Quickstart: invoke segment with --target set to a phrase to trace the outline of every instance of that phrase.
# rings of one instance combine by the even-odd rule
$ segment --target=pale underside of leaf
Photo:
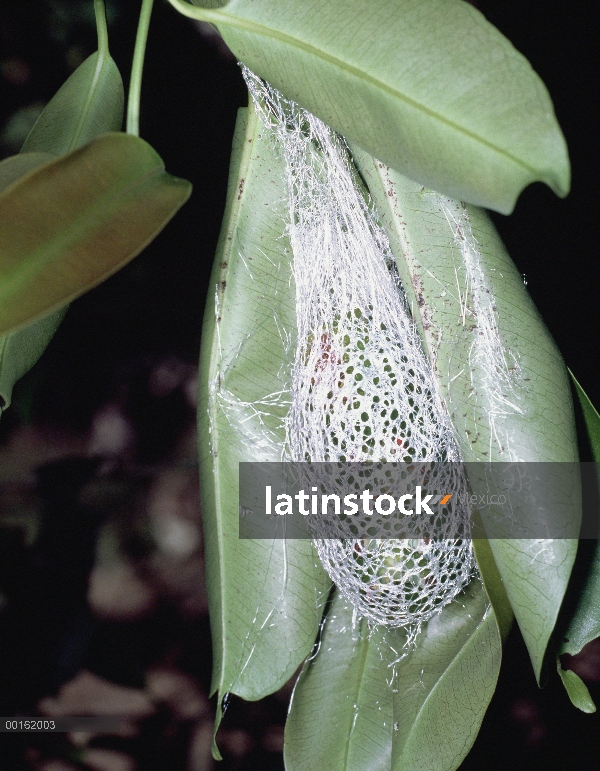
[[[501,644],[497,626],[481,584],[475,581],[467,590],[426,624],[417,638],[415,649],[407,649],[405,630],[380,627],[370,630],[365,622],[356,622],[351,606],[336,594],[326,620],[316,655],[306,664],[294,691],[285,737],[285,757],[287,771],[401,771],[452,771],[457,768],[473,743],[496,683],[501,659]]]
[[[506,641],[514,620],[514,614],[501,576],[498,569],[488,538],[475,538],[472,543],[479,570],[485,590],[495,615],[502,643]]]
[[[227,204],[203,327],[199,404],[199,444],[207,561],[207,578],[214,654],[213,687],[222,699],[228,691],[248,699],[259,699],[284,685],[309,652],[314,641],[330,584],[310,541],[276,540],[244,540],[239,538],[238,462],[281,461],[285,433],[283,421],[289,407],[289,379],[293,357],[289,338],[295,327],[295,294],[290,265],[290,249],[285,230],[286,203],[285,164],[262,134],[255,113],[240,110],[233,151]]]
[[[418,186],[353,146],[353,154],[390,236],[390,243],[407,296],[451,418],[465,460],[477,462],[557,462],[557,470],[552,489],[545,494],[556,496],[556,506],[549,508],[548,532],[560,533],[561,517],[581,519],[581,511],[576,438],[570,392],[565,366],[488,217],[481,210],[459,204]],[[506,540],[492,537],[489,541],[502,581],[522,631],[538,678],[575,558],[578,542],[570,538],[540,538]],[[496,348],[491,359],[493,366],[513,366],[519,375],[509,399],[501,406],[490,363],[477,355],[481,310],[475,306],[475,292],[465,269],[464,240],[470,238],[468,230],[472,231],[474,251],[468,259],[476,259],[484,296],[494,298],[488,309],[497,328]],[[524,528],[531,513],[524,507],[522,514]]]
[[[262,3],[240,0],[219,4],[196,1],[195,7],[182,0],[169,0],[183,14],[215,23],[235,55],[267,81],[351,140],[402,173],[424,185],[461,199],[509,214],[521,189],[534,180],[546,181],[560,196],[568,193],[570,172],[566,145],[555,118],[547,90],[522,55],[473,7],[459,0],[339,0],[324,4],[315,0]]]

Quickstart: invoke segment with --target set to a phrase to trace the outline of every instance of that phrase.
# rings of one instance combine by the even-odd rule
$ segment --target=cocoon
[[[289,228],[296,293],[297,336],[290,409],[286,423],[286,455],[291,461],[322,462],[388,461],[423,462],[460,461],[461,457],[445,407],[439,398],[433,374],[410,315],[385,233],[367,202],[343,139],[310,113],[285,98],[244,67],[244,75],[265,131],[269,132],[285,157],[289,208]],[[315,541],[321,562],[341,593],[352,602],[358,613],[375,623],[416,628],[454,598],[472,580],[475,570],[470,540],[464,535],[468,509],[465,496],[464,516],[449,518],[443,540],[413,539],[354,539],[340,537],[340,533],[318,533]]]

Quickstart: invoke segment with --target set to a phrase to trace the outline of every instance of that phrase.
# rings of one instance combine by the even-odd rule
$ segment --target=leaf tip
[[[192,193],[193,189],[193,184],[186,179],[167,174],[168,182],[172,189],[176,199],[180,200],[180,205],[183,205],[188,200]]]
[[[556,195],[560,198],[564,198],[569,194],[571,186],[571,170],[568,155],[565,147],[564,157],[559,168],[557,168],[547,181],[547,183]]]
[[[596,706],[590,695],[588,688],[581,678],[572,670],[569,669],[563,670],[561,664],[560,660],[557,656],[557,671],[562,681],[568,696],[572,704],[581,711],[587,714],[592,714],[596,712]]]

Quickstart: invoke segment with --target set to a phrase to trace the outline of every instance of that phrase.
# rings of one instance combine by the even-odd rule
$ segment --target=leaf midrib
[[[362,642],[360,660],[358,664],[359,672],[358,684],[356,689],[352,707],[352,721],[348,735],[348,739],[345,743],[344,750],[343,764],[342,767],[343,771],[347,771],[348,767],[348,761],[352,736],[354,732],[357,718],[355,717],[354,712],[358,705],[362,689],[364,676],[369,649],[370,641],[367,636],[363,639],[361,634]]]
[[[91,83],[76,127],[65,151],[69,152],[77,148],[80,143],[89,115],[98,92],[101,79],[104,74],[105,68],[108,64],[105,52],[99,50],[94,54],[97,58]]]
[[[467,137],[480,143],[526,170],[533,176],[537,176],[537,170],[512,153],[421,103],[389,85],[338,57],[312,45],[299,38],[250,20],[233,16],[222,11],[199,8],[178,0],[169,0],[184,16],[219,25],[229,26],[261,36],[274,39],[279,42],[299,49],[341,69],[351,75],[366,82],[384,92]]]
[[[165,174],[163,167],[154,167],[136,178],[135,183],[128,179],[121,185],[108,189],[105,194],[99,197],[94,204],[84,211],[82,216],[68,227],[60,230],[49,241],[36,248],[27,261],[29,268],[27,272],[23,271],[23,261],[17,262],[14,267],[2,276],[2,289],[0,293],[0,300],[20,290],[31,280],[32,274],[36,277],[49,264],[55,261],[58,255],[71,252],[73,248],[92,233],[101,230],[125,201],[155,186],[159,178]]]
[[[490,604],[486,610],[477,626],[469,635],[465,642],[456,653],[444,668],[434,684],[429,690],[415,716],[415,718],[403,744],[403,750],[408,746],[417,725],[420,721],[423,712],[436,690],[440,687],[440,683],[447,673],[461,656],[467,646],[471,644],[475,636],[486,622],[490,613],[494,613]]]

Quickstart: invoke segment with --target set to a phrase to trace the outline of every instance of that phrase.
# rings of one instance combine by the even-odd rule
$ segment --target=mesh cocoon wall
[[[313,115],[287,99],[244,67],[243,73],[262,124],[286,160],[289,224],[296,292],[297,334],[290,409],[286,424],[286,453],[288,460],[313,463],[375,461],[431,462],[460,461],[460,454],[446,410],[439,397],[431,368],[414,326],[395,267],[386,233],[366,200],[344,140]],[[314,534],[320,560],[341,593],[353,604],[359,614],[374,623],[405,627],[414,632],[466,587],[476,572],[470,540],[465,536],[468,517],[466,481],[452,479],[465,516],[449,518],[440,540],[418,539],[353,539],[331,532]]]

